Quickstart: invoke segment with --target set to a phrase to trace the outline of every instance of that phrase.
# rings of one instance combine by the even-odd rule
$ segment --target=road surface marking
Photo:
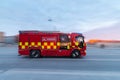
[[[103,59],[99,58],[101,59],[97,58],[93,58],[89,59],[85,58],[82,58],[78,59],[80,58],[74,59],[62,58],[48,58],[50,59],[46,58],[42,59],[44,58],[40,59],[40,61],[116,61],[120,62],[120,59]],[[32,59],[33,61],[36,60],[38,61],[38,59]],[[15,60],[13,59],[8,59],[11,60]]]
[[[96,58],[90,59],[82,58],[78,59],[80,58],[74,59],[62,58],[54,58],[56,59],[52,58],[48,58],[50,59],[45,58],[44,59],[40,59],[40,61],[54,61],[52,60],[57,61],[57,60],[64,61],[75,61],[73,60],[78,61],[120,61],[120,59],[103,59],[99,58],[101,59]],[[36,60],[35,58],[34,60]]]
[[[95,61],[120,61],[120,59],[82,59],[82,60]]]
[[[120,56],[119,52],[118,54],[112,54],[106,53],[102,54],[104,53],[100,54],[96,53],[97,54],[87,54],[88,56],[91,55],[96,55],[94,56],[98,55],[102,55],[100,56],[105,55],[105,56],[107,55],[110,56],[108,55],[113,55],[111,56],[116,55],[114,56],[119,55]]]
[[[30,75],[35,74],[41,74],[46,75],[44,74],[49,75],[75,75],[75,76],[79,75],[83,75],[84,77],[84,75],[93,76],[115,76],[120,77],[120,72],[105,71],[85,71],[71,70],[59,70],[49,69],[51,70],[47,69],[49,70],[45,69],[13,69],[8,71],[5,73],[12,75],[10,74],[18,75],[16,74],[21,75],[25,75],[26,74]]]

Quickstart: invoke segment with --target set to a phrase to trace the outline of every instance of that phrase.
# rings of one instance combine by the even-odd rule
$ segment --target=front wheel
[[[38,50],[34,50],[30,51],[30,57],[33,58],[39,58],[40,56],[40,51]]]
[[[74,50],[73,52],[72,50],[71,56],[72,58],[76,58],[80,57],[80,51],[78,50]]]

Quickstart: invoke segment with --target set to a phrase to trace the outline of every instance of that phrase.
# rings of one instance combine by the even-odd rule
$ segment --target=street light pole
[[[54,24],[53,20],[50,18],[47,20],[50,22],[52,22],[53,27],[53,31],[57,31],[57,29],[55,25]]]

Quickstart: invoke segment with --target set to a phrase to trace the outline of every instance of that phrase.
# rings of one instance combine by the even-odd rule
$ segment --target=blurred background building
[[[103,48],[108,47],[120,47],[120,40],[102,40],[92,39],[87,42],[88,46],[91,46],[94,47],[92,46],[97,47]]]
[[[16,36],[4,36],[4,43],[7,44],[14,44],[18,42],[15,40],[17,40]]]
[[[5,33],[4,32],[0,32],[0,46],[5,46],[12,45],[16,45],[18,41],[18,35],[9,36],[5,36]]]
[[[3,43],[4,41],[4,32],[0,32],[0,43]]]
[[[4,44],[4,32],[0,32],[0,46],[3,46]]]

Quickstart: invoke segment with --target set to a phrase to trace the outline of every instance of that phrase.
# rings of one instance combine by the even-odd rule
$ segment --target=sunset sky
[[[0,31],[4,31],[6,34],[7,35],[12,35],[17,34],[19,30],[52,30],[52,31],[54,30],[66,32],[85,32],[98,28],[108,27],[112,25],[116,24],[120,22],[120,0],[0,0]]]

